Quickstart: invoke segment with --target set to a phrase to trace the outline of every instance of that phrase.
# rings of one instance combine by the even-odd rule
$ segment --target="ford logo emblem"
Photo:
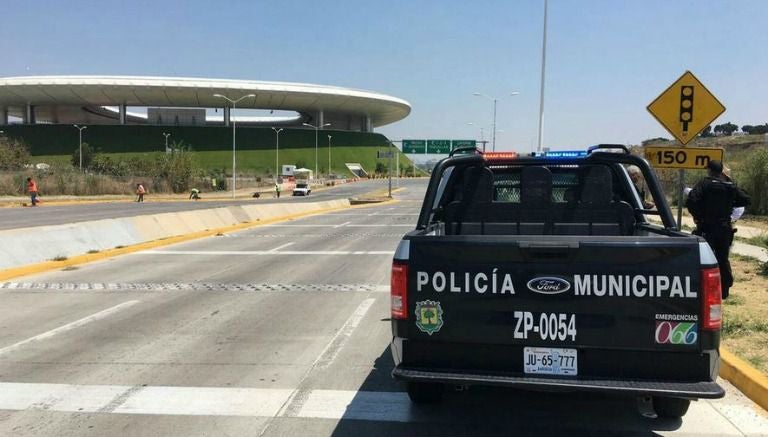
[[[571,287],[570,283],[563,279],[556,277],[538,277],[527,282],[527,288],[534,292],[542,294],[559,294],[568,291]]]

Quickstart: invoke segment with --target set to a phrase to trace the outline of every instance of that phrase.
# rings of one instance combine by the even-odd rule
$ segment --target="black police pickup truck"
[[[525,157],[512,153],[451,155],[435,166],[415,230],[405,235],[394,256],[391,280],[392,353],[396,364],[392,376],[405,381],[412,402],[438,402],[446,386],[494,385],[533,390],[593,391],[638,397],[641,413],[678,418],[686,413],[691,399],[723,397],[724,391],[715,381],[718,372],[721,319],[720,277],[716,259],[704,240],[678,231],[654,172],[643,159],[629,153],[624,146],[600,145],[582,152],[553,152]],[[631,164],[640,168],[657,209],[646,210],[626,171]],[[645,218],[652,213],[660,216],[663,225],[653,224]]]

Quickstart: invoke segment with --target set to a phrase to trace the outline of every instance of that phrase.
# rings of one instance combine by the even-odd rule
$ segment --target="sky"
[[[150,75],[304,82],[367,89],[406,99],[414,108],[405,120],[376,129],[393,140],[435,138],[480,139],[482,126],[486,140],[491,137],[493,103],[475,92],[498,98],[497,150],[531,151],[536,147],[537,139],[544,0],[462,1],[445,0],[221,1],[55,1],[7,1],[0,8],[0,77],[39,75]],[[638,143],[647,138],[670,135],[646,112],[646,106],[684,72],[690,69],[728,109],[715,123],[762,124],[768,120],[768,0],[549,0],[543,145],[555,149],[576,149],[596,143]]]

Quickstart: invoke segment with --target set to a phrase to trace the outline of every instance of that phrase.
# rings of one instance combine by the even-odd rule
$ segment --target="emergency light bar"
[[[519,156],[517,152],[487,152],[483,154],[484,159],[492,161],[495,160],[504,160],[517,159]]]
[[[531,155],[535,157],[558,158],[575,158],[586,157],[589,152],[582,150],[578,151],[559,151],[535,152]]]

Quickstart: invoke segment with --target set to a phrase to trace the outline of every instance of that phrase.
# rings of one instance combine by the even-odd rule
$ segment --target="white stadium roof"
[[[373,126],[381,126],[401,120],[410,113],[411,107],[406,100],[371,91],[322,85],[299,83],[214,79],[128,76],[32,76],[0,78],[0,108],[35,106],[86,106],[95,107],[120,105],[146,107],[196,107],[209,108],[229,106],[226,101],[212,95],[221,94],[234,99],[252,93],[256,97],[244,99],[237,104],[238,109],[264,109],[287,110],[303,113],[322,112],[368,116]]]

